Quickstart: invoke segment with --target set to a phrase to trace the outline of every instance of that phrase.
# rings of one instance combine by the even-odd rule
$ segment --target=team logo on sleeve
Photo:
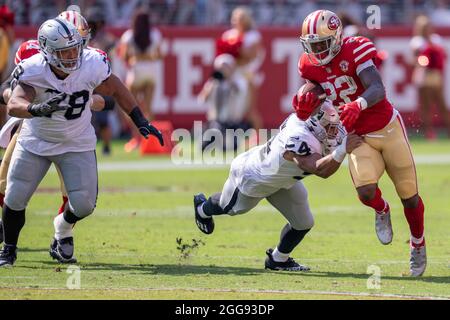
[[[343,73],[344,71],[344,73],[348,71],[349,64],[350,63],[345,60],[344,60],[342,61],[341,61],[339,65],[342,71]]]
[[[340,21],[335,15],[331,16],[328,22],[328,28],[331,30],[336,30],[338,29],[340,25]]]

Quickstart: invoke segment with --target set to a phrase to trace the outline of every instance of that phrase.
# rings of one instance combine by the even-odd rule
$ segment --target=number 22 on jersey
[[[322,87],[326,92],[328,99],[332,101],[334,105],[339,104],[337,105],[342,105],[354,101],[349,97],[355,94],[358,88],[356,83],[354,79],[350,76],[346,75],[341,76],[336,78],[333,83],[329,81],[320,83]]]

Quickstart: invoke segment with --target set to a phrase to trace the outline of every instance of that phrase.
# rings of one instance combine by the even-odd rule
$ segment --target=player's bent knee
[[[369,184],[371,185],[362,186],[357,188],[357,192],[359,197],[362,201],[369,201],[373,199],[375,197],[377,186],[376,184]]]
[[[315,223],[314,218],[311,212],[309,211],[307,215],[303,214],[296,219],[292,221],[289,221],[290,225],[296,230],[306,230],[311,229],[313,228]]]
[[[96,205],[96,199],[94,199],[85,192],[81,191],[77,191],[79,192],[75,192],[69,193],[69,200],[70,206],[73,211],[73,212],[77,217],[82,218],[89,216],[94,210]]]
[[[23,195],[25,194],[23,193],[16,192],[12,189],[7,188],[6,193],[4,200],[4,202],[9,208],[13,210],[18,211],[24,210],[27,206],[29,199],[26,199]]]
[[[15,211],[21,211],[25,209],[26,209],[27,203],[22,199],[17,198],[19,197],[10,197],[6,196],[4,200],[4,204],[11,209]]]
[[[396,185],[396,189],[397,193],[402,200],[403,201],[407,201],[414,197],[418,193],[417,190],[417,185],[415,181],[403,181],[403,182]]]

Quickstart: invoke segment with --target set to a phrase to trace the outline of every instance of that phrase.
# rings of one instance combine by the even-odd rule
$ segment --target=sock
[[[6,204],[3,209],[2,219],[3,223],[4,235],[4,243],[8,245],[17,246],[19,235],[21,230],[25,223],[25,209],[17,211],[10,209]]]
[[[211,218],[211,216],[205,214],[203,208],[203,203],[197,207],[197,210],[200,216],[201,217],[205,219],[206,218]]]
[[[59,240],[62,239],[73,236],[73,227],[74,223],[70,223],[65,220],[64,218],[64,214],[58,214],[54,219],[55,239]]]
[[[381,190],[377,187],[375,195],[373,199],[369,200],[365,200],[360,197],[359,199],[363,204],[372,208],[378,213],[382,213],[386,212],[385,209],[388,205],[386,201],[382,198],[382,195]]]
[[[62,196],[63,203],[62,204],[60,208],[59,209],[58,214],[62,214],[65,211],[66,205],[68,201],[68,197],[66,196]]]
[[[412,242],[411,240],[412,245],[416,247],[418,246],[422,246],[424,242],[423,236],[424,232],[424,205],[419,195],[418,207],[414,208],[404,208],[404,213],[410,228],[411,235]]]
[[[209,216],[210,217],[214,215],[219,215],[226,214],[226,212],[221,208],[219,204],[221,195],[221,193],[217,193],[213,195],[207,200],[207,201],[202,204],[202,212],[205,216]],[[199,213],[201,216],[200,212]]]
[[[276,247],[272,253],[272,257],[274,261],[279,262],[286,262],[288,260],[290,253],[283,253],[278,250],[278,247]]]
[[[280,237],[280,241],[277,247],[277,249],[280,253],[289,255],[294,249],[302,240],[307,233],[308,233],[310,229],[304,230],[297,230],[293,228],[290,224],[286,224],[284,228],[282,230]]]

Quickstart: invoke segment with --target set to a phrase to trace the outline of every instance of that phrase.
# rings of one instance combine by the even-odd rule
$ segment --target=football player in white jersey
[[[0,169],[0,207],[3,207],[4,198],[6,187],[8,169],[12,154],[15,147],[17,138],[20,132],[21,124],[23,119],[11,117],[3,127],[0,133],[0,146],[6,149],[1,162]],[[88,46],[90,37],[90,28],[84,17],[78,11],[64,11],[58,17],[71,23],[75,26],[82,37],[84,49]],[[15,64],[18,65],[21,61],[39,53],[39,42],[36,40],[29,40],[22,43],[18,49],[15,56]],[[0,86],[0,108],[6,108],[6,104],[10,97],[12,92],[11,88],[16,84],[18,80],[14,78],[14,73]],[[109,97],[103,97],[97,94],[93,94],[93,102],[90,107],[92,111],[111,110],[114,106],[114,100]],[[60,185],[62,196],[62,203],[59,209],[58,214],[64,213],[68,200],[67,193],[64,186],[63,179],[57,166],[56,168],[60,181]],[[3,241],[3,226],[0,218],[0,245]]]
[[[163,145],[162,134],[145,119],[137,105],[136,100],[119,79],[112,74],[108,58],[103,54],[95,50],[83,48],[83,39],[73,24],[58,18],[45,21],[39,28],[38,37],[41,53],[21,62],[15,70],[18,82],[7,105],[9,115],[24,119],[18,142],[12,157],[8,178],[2,218],[4,230],[4,245],[0,255],[0,266],[11,266],[15,262],[19,234],[25,222],[25,209],[33,193],[53,162],[60,168],[68,194],[69,202],[64,213],[60,215],[54,220],[55,234],[51,247],[51,255],[60,262],[71,263],[75,261],[72,229],[74,224],[92,213],[96,205],[97,193],[97,168],[95,152],[96,138],[91,122],[91,113],[90,108],[93,92],[113,97],[122,109],[129,115],[144,137],[155,135]]]
[[[294,249],[313,226],[314,220],[308,204],[307,192],[301,180],[312,173],[325,179],[337,171],[346,155],[362,143],[361,137],[353,134],[346,135],[345,129],[341,126],[338,113],[327,99],[322,105],[319,112],[304,122],[299,119],[296,114],[291,114],[280,127],[280,131],[267,144],[255,147],[235,158],[231,165],[230,173],[221,193],[214,194],[207,200],[203,194],[194,195],[194,201],[195,221],[199,229],[206,234],[211,234],[214,229],[214,223],[213,216],[222,214],[235,215],[246,213],[256,206],[264,197],[289,221],[282,230],[279,244],[274,250],[268,249],[266,253],[265,268],[275,270],[298,271],[308,271],[309,268],[298,263],[289,256]]]

